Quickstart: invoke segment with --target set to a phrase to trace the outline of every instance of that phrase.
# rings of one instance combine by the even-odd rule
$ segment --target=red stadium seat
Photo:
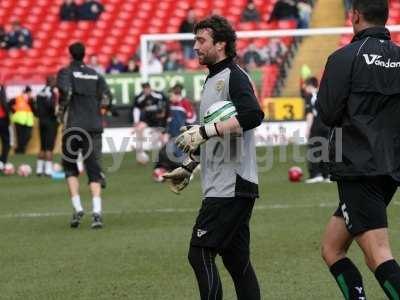
[[[28,68],[36,72],[46,74],[56,71],[59,66],[69,61],[69,55],[66,49],[70,43],[80,40],[87,44],[88,53],[97,53],[102,64],[106,64],[113,55],[120,54],[122,59],[127,60],[140,47],[140,34],[167,32],[176,33],[189,8],[193,7],[199,14],[199,18],[210,14],[213,9],[218,9],[241,30],[252,30],[273,28],[274,24],[262,23],[255,23],[239,24],[241,12],[248,0],[238,0],[234,2],[226,0],[206,0],[202,1],[188,0],[170,0],[166,1],[152,0],[102,0],[106,10],[96,22],[87,21],[77,22],[63,22],[59,20],[59,11],[62,0],[0,0],[0,17],[1,23],[8,24],[15,19],[20,19],[24,25],[31,30],[34,38],[34,48],[26,51],[22,50],[16,52],[0,51],[0,65],[5,78],[10,71],[10,78],[19,78],[15,73],[15,67]],[[276,0],[255,0],[256,5],[266,20]],[[180,51],[180,42],[173,42],[168,44],[168,49],[172,51]],[[238,39],[238,49],[244,49],[249,43],[249,39]],[[191,69],[199,69],[197,59],[184,63]],[[279,23],[279,28],[295,28],[296,24],[292,22]],[[258,46],[264,45],[266,40],[256,40]],[[47,55],[52,59],[43,63],[43,55]],[[393,13],[392,18],[397,19],[397,15]]]

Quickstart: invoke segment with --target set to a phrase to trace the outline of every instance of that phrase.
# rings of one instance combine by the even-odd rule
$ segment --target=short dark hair
[[[150,83],[148,82],[144,82],[141,84],[142,88],[151,88]]]
[[[81,61],[83,61],[83,59],[85,55],[85,47],[83,43],[79,42],[75,42],[69,46],[69,51],[74,60]]]
[[[318,79],[315,77],[309,77],[305,80],[304,84],[306,85],[310,85],[316,88],[318,88],[319,84]]]
[[[236,34],[232,26],[227,19],[221,16],[216,15],[212,15],[196,24],[194,28],[195,35],[199,30],[208,28],[212,30],[212,36],[214,43],[221,42],[226,42],[225,53],[228,57],[233,58],[236,56],[236,38],[237,40]]]
[[[366,21],[374,25],[385,25],[388,19],[389,12],[388,5],[388,0],[353,0],[353,10],[359,11],[363,16]]]
[[[170,93],[171,92],[175,94],[181,94],[183,89],[183,85],[179,83],[177,83],[170,89]]]

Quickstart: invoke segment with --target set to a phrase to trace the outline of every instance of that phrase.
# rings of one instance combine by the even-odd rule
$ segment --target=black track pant
[[[191,246],[189,252],[188,259],[196,275],[199,287],[201,299],[206,300],[212,299],[221,300],[223,295],[222,287],[217,267],[215,263],[216,252],[214,249]],[[224,265],[229,272],[233,280],[238,300],[260,300],[260,290],[254,270],[250,261],[248,253],[227,251],[220,254],[222,258]]]
[[[1,152],[0,161],[4,163],[6,163],[8,159],[8,155],[10,150],[10,137],[8,125],[8,121],[7,123],[6,120],[0,118],[0,136],[2,148]]]
[[[20,153],[21,154],[25,153],[26,149],[26,148],[31,137],[32,129],[32,127],[16,124],[15,124],[17,139],[17,147],[15,150],[16,153]]]

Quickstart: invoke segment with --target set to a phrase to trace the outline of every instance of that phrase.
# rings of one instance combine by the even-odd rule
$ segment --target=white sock
[[[100,214],[101,214],[102,210],[102,206],[101,199],[100,197],[93,197],[92,201],[93,205],[93,213]]]
[[[43,172],[45,161],[41,159],[39,159],[37,160],[36,169],[36,174],[43,174]]]
[[[53,171],[53,165],[52,161],[46,161],[45,164],[45,174],[49,176],[52,175]]]
[[[76,212],[83,211],[82,204],[81,206],[80,196],[78,195],[76,196],[74,196],[71,198],[72,204]]]

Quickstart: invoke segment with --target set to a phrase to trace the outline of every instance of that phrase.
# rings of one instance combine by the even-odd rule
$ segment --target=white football
[[[158,182],[162,182],[164,181],[164,177],[163,176],[167,171],[166,169],[162,168],[157,168],[155,169],[154,170],[152,176],[154,180],[154,181]]]
[[[30,176],[32,172],[32,168],[27,164],[21,164],[18,168],[17,173],[19,176],[26,177]]]
[[[3,172],[6,175],[13,175],[15,173],[15,169],[13,164],[11,163],[7,163],[4,165]]]
[[[204,116],[204,122],[205,124],[218,122],[227,120],[228,119],[232,117],[237,115],[237,113],[236,109],[234,105],[231,101],[218,101],[211,105],[207,110]]]
[[[139,164],[145,165],[149,162],[150,158],[148,154],[144,151],[141,151],[136,153],[136,159]]]

